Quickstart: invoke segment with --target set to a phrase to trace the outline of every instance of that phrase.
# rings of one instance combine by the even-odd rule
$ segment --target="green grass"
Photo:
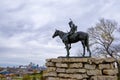
[[[22,80],[22,78],[20,77],[15,77],[12,79],[17,80]]]
[[[36,79],[36,80],[40,80],[42,75],[42,74],[39,73],[39,74],[25,75],[22,77],[16,77],[18,76],[11,78],[14,80],[25,80],[25,79],[28,80],[33,80],[34,76]],[[7,80],[4,78],[2,79],[0,79],[1,80]],[[23,78],[24,78],[24,79],[23,79]]]
[[[28,78],[32,80],[34,79],[32,78],[36,78],[36,80],[40,80],[42,75],[43,74],[33,74],[31,75],[27,75]],[[17,79],[19,80],[23,80],[23,78],[21,79]]]
[[[34,74],[29,76],[33,79],[34,76],[36,79],[40,79],[42,76],[42,74]]]

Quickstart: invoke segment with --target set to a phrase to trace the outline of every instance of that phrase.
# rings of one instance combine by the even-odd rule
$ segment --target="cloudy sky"
[[[54,39],[52,39],[52,36],[56,28],[57,29],[67,32],[68,30],[69,32],[69,25],[68,27],[69,18],[72,18],[73,22],[78,26],[78,30],[81,31],[85,31],[90,27],[94,25],[98,22],[98,20],[102,18],[116,20],[119,24],[120,22],[120,1],[118,0],[0,0],[0,66],[8,66],[21,65],[21,64],[25,65],[31,62],[41,65],[44,65],[45,61],[45,59],[50,58],[52,58],[60,56],[65,56],[66,54],[66,50],[65,52],[64,46],[60,39],[57,37]],[[78,52],[76,51],[82,51],[82,49],[77,45],[81,45],[80,43],[78,44],[72,45],[71,55],[76,55],[74,54]]]

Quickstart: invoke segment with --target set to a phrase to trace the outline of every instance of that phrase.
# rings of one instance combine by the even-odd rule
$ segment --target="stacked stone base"
[[[115,60],[111,58],[102,59],[90,58],[59,58],[55,59],[55,58],[53,59],[47,59],[47,64],[46,62],[47,69],[45,74],[44,72],[44,76],[45,80],[117,80],[117,76],[116,76],[118,72],[118,71],[115,67]]]

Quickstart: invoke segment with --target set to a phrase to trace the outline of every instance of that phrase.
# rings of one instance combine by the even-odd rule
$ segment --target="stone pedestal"
[[[47,61],[46,65],[47,67],[46,73],[45,71],[44,76],[45,80],[117,80],[117,76],[116,76],[118,72],[116,68],[115,67],[115,60],[112,58],[107,58],[103,59],[105,58],[100,59],[92,58],[52,58],[54,59],[49,59],[45,60]]]

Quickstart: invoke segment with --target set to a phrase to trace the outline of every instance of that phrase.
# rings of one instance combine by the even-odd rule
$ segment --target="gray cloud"
[[[59,0],[61,1],[55,0],[26,0],[28,1],[22,0],[12,0],[14,1],[6,0],[2,0],[0,4],[0,56],[0,65],[13,65],[26,64],[30,62],[34,62],[38,64],[43,65],[45,61],[46,58],[56,57],[61,56],[65,56],[66,52],[64,48],[64,44],[62,44],[62,41],[58,38],[52,39],[52,36],[56,28],[65,31],[69,31],[69,25],[68,27],[69,18],[72,18],[75,23],[78,27],[78,30],[85,31],[89,27],[93,26],[97,21],[99,19],[103,17],[106,18],[114,19],[118,21],[120,21],[120,11],[118,10],[120,6],[119,5],[120,1],[116,0],[101,0],[97,1],[93,0],[87,1],[89,0]],[[77,47],[79,46],[81,47],[80,43],[78,44],[73,45],[73,49],[71,50],[72,54],[70,55],[76,55],[73,53],[77,53],[77,50],[80,50],[82,53],[82,48]]]

